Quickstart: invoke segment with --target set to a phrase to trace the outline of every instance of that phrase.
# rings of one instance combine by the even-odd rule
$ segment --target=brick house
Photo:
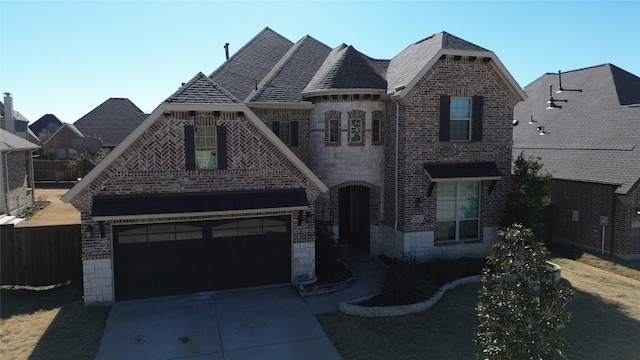
[[[295,44],[266,27],[209,76],[199,73],[170,96],[103,161],[62,198],[74,204],[82,213],[85,303],[89,303],[217,289],[281,283],[294,283],[315,277],[315,220],[330,224],[336,241],[351,242],[351,250],[371,255],[429,258],[486,255],[495,241],[509,183],[511,158],[513,106],[526,96],[493,52],[443,32],[414,43],[390,60],[375,60],[344,44],[332,49],[307,35]]]
[[[556,241],[579,246],[625,259],[640,259],[640,78],[611,64],[595,66],[561,73],[547,73],[524,88],[529,98],[515,106],[515,119],[519,119],[519,125],[514,128],[514,158],[521,153],[541,157],[542,162],[553,178],[550,188],[551,202],[549,217],[551,238]]]
[[[83,137],[83,134],[72,124],[65,123],[60,126],[49,136],[42,142],[41,157],[47,160],[68,160],[72,159],[77,155],[77,151],[71,146],[72,141],[79,137]]]
[[[13,109],[13,96],[9,93],[5,93],[0,113],[1,117],[0,138],[0,223],[7,221],[13,221],[13,215],[33,203],[34,199],[33,153],[37,151],[39,146],[27,140],[28,136],[27,125],[28,121]]]

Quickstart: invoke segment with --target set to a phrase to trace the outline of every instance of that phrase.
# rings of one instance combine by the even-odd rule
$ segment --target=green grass
[[[580,280],[578,287],[563,279],[564,285],[574,287],[576,293],[568,307],[574,317],[559,334],[567,338],[570,344],[567,353],[568,359],[636,359],[640,351],[640,300],[640,283],[640,262],[624,262],[599,256],[574,249],[554,249],[553,260],[563,266],[562,274]],[[345,360],[360,359],[474,359],[473,333],[478,325],[477,314],[475,310],[479,285],[465,285],[447,292],[437,304],[421,313],[398,317],[382,318],[370,318],[351,316],[338,312],[316,316],[323,328]],[[606,271],[602,277],[594,273],[592,266]],[[612,274],[620,275],[632,280],[618,278]]]

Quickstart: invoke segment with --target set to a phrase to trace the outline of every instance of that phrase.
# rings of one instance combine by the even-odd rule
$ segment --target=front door
[[[349,241],[349,254],[360,253],[364,253],[369,254],[369,241],[370,233],[369,229],[370,221],[370,190],[362,186],[353,186],[340,189],[339,194],[339,227],[340,241]]]

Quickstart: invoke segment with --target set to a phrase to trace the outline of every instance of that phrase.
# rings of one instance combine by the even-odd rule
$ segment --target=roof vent
[[[224,47],[225,49],[226,60],[229,60],[229,43],[225,43]]]

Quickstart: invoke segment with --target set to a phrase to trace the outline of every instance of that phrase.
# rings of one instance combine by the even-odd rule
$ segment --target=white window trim
[[[450,141],[455,142],[462,142],[471,141],[472,133],[472,116],[473,112],[472,105],[473,107],[473,102],[471,97],[450,97],[450,107],[454,99],[464,99],[468,100],[469,106],[469,118],[455,118],[451,115],[452,112],[450,108],[450,117],[449,121],[450,121],[449,127],[450,127],[449,133]],[[468,133],[466,139],[452,139],[451,122],[454,121],[468,121]]]

